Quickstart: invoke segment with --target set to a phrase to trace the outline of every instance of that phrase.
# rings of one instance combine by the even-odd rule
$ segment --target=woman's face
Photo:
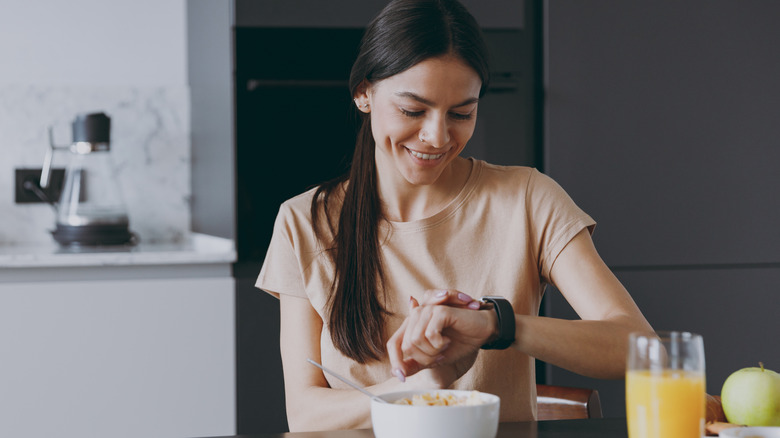
[[[477,73],[460,59],[452,56],[443,56],[423,61],[401,73],[368,85],[364,92],[355,97],[360,110],[370,113],[373,134],[376,144],[376,161],[380,175],[387,175],[399,182],[405,181],[413,185],[427,185],[435,183],[442,173],[461,152],[472,135],[475,127],[479,94],[482,83]],[[360,107],[367,102],[368,108]]]

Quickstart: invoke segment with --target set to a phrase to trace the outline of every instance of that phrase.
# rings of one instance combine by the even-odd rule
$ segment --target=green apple
[[[722,408],[729,423],[753,426],[780,426],[780,374],[774,371],[765,369],[762,363],[759,363],[760,367],[743,368],[731,374],[724,382],[721,393]]]

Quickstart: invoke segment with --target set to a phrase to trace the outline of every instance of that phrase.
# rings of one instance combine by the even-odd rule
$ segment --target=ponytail
[[[325,212],[328,230],[333,237],[333,245],[326,250],[336,270],[327,303],[328,315],[328,326],[334,346],[345,355],[360,363],[378,359],[384,354],[384,319],[388,312],[379,301],[383,283],[379,245],[379,221],[383,219],[377,186],[376,166],[374,162],[375,148],[369,116],[363,116],[364,120],[359,131],[348,180],[343,176],[320,186],[315,193],[311,211],[315,232],[320,242],[326,239],[320,213]],[[336,224],[329,209],[328,202],[337,190],[343,191],[343,202]]]

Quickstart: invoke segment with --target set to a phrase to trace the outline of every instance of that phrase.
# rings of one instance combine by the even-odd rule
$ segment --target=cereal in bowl
[[[396,404],[418,406],[470,406],[483,404],[484,402],[478,391],[471,391],[468,396],[463,396],[459,397],[452,394],[443,395],[438,392],[418,394],[414,395],[410,398],[403,398],[393,402]]]

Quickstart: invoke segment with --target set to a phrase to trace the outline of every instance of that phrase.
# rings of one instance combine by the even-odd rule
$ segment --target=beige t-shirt
[[[585,228],[593,229],[595,222],[577,206],[556,182],[532,168],[499,166],[472,159],[473,165],[469,178],[458,196],[441,211],[430,217],[418,221],[382,223],[382,229],[390,234],[381,247],[388,300],[385,307],[395,315],[387,319],[389,337],[407,316],[409,295],[419,297],[427,289],[455,289],[473,296],[497,295],[507,297],[517,314],[538,315],[541,298],[552,267],[559,253],[576,234]],[[310,209],[313,194],[312,190],[286,201],[280,208],[269,249],[256,286],[276,296],[286,294],[309,299],[314,309],[326,322],[325,305],[332,279],[333,268],[327,256],[320,252],[312,229]],[[536,413],[536,396],[534,358],[511,348],[506,350],[481,350],[473,367],[452,386],[458,389],[478,390],[498,395],[501,400],[500,421],[519,421],[535,419]],[[325,323],[320,341],[322,364],[366,386],[377,384],[393,377],[387,360],[362,365],[342,355],[334,346]],[[346,388],[342,382],[326,375],[331,388]]]

